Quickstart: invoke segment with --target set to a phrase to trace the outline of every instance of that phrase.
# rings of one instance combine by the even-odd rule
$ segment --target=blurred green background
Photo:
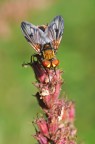
[[[31,68],[26,69],[21,66],[24,61],[29,61],[31,55],[35,52],[25,40],[21,31],[20,26],[21,21],[27,20],[36,25],[41,24],[46,24],[52,20],[56,15],[62,15],[64,19],[64,23],[65,27],[62,41],[60,47],[58,51],[57,56],[60,61],[60,69],[64,70],[63,78],[65,82],[63,86],[61,94],[65,92],[69,99],[74,100],[76,104],[76,119],[75,124],[78,130],[78,141],[87,144],[95,144],[95,63],[95,27],[95,0],[81,0],[83,1],[73,0],[68,1],[66,0],[31,0],[0,0],[0,144],[30,144],[37,143],[32,136],[35,132],[34,128],[32,124],[32,120],[36,117],[37,112],[41,112],[41,111],[34,96],[37,90],[31,83],[36,81],[33,72]]]

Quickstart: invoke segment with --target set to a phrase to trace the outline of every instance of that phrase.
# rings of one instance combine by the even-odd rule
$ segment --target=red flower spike
[[[61,88],[63,82],[61,77],[62,73],[62,71],[58,70],[50,70],[52,69],[45,70],[40,63],[36,61],[36,64],[34,60],[34,62],[32,65],[37,81],[38,81],[35,85],[39,90],[39,91],[36,96],[39,103],[39,104],[44,112],[46,117],[46,119],[42,118],[37,118],[35,122],[36,122],[37,126],[38,126],[39,132],[36,132],[36,134],[34,137],[38,140],[39,144],[76,144],[76,129],[74,126],[75,110],[74,104],[72,101],[68,101],[64,98],[63,100],[59,99]]]

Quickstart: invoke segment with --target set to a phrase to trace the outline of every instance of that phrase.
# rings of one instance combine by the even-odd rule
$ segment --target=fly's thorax
[[[52,47],[50,43],[45,43],[47,44],[44,44],[42,51],[43,58],[47,60],[53,59],[55,57],[55,53],[53,48]]]
[[[55,56],[54,50],[50,49],[47,49],[42,51],[43,57],[44,59],[49,60],[54,58]]]

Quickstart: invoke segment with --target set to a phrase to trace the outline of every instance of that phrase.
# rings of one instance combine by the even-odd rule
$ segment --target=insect
[[[51,22],[49,25],[46,25],[36,26],[28,22],[22,22],[21,24],[21,28],[25,38],[36,51],[39,56],[40,61],[43,66],[43,67],[48,68],[54,68],[59,64],[59,60],[56,57],[56,53],[58,48],[61,41],[64,28],[64,22],[62,17],[60,16],[56,16]]]

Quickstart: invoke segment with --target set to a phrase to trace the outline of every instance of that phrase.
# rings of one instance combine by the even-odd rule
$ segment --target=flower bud
[[[38,119],[36,121],[37,127],[38,125],[39,130],[44,136],[48,136],[48,131],[47,122],[42,118]]]

